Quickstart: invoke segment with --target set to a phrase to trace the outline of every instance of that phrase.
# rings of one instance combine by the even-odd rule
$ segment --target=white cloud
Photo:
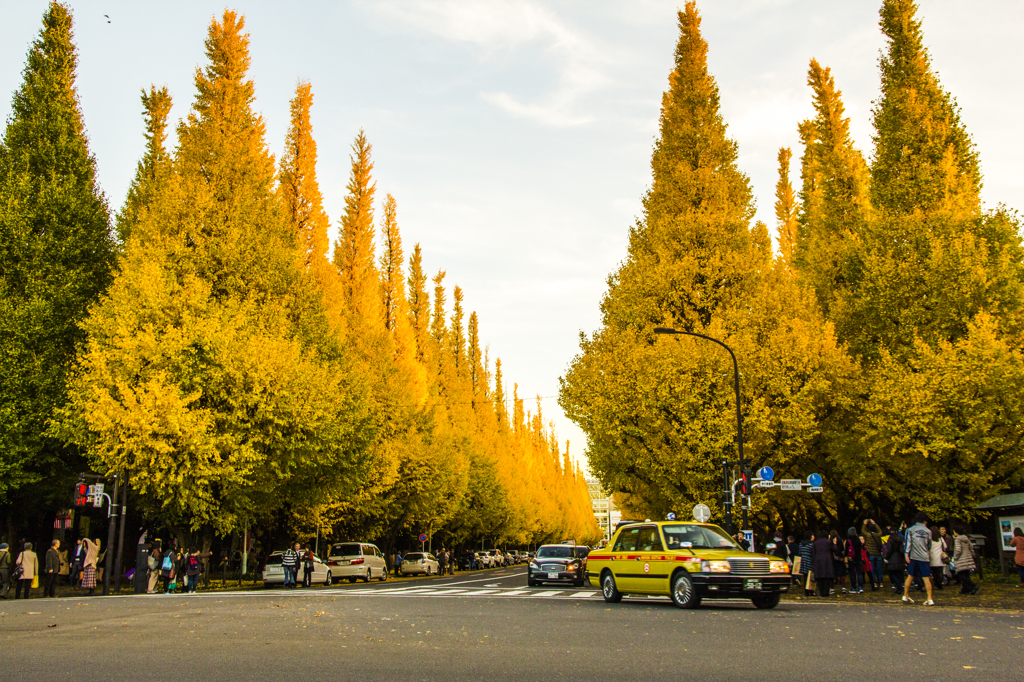
[[[497,53],[528,49],[539,53],[550,62],[552,72],[556,73],[558,84],[554,90],[528,102],[506,91],[481,90],[480,95],[485,101],[514,116],[555,127],[580,125],[594,120],[594,115],[580,111],[580,99],[608,84],[610,80],[599,67],[609,65],[608,57],[590,38],[568,26],[549,9],[529,0],[474,0],[433,2],[425,0],[414,0],[410,2],[385,1],[367,6],[416,31],[430,33],[452,42],[467,43],[479,49],[483,58],[494,58]]]

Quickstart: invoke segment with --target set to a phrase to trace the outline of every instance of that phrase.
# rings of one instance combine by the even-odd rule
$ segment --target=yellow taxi
[[[746,552],[720,527],[707,523],[672,521],[657,522],[646,521],[621,526],[605,549],[591,551],[588,557],[587,578],[592,586],[601,588],[605,602],[618,603],[624,594],[649,595],[667,595],[679,608],[696,608],[703,599],[749,598],[758,609],[773,609],[791,585],[790,569],[787,562],[768,555]]]

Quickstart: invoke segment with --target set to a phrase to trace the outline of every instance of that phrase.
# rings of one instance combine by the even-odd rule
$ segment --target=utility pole
[[[115,562],[116,569],[115,573],[116,577],[115,588],[119,593],[120,585],[120,577],[122,574],[122,567],[126,512],[127,492],[128,485],[126,476],[122,488],[122,500],[119,511],[120,515],[120,519]],[[140,567],[136,567],[137,572]]]
[[[105,562],[102,595],[107,596],[110,592],[110,582],[111,574],[114,569],[114,553],[112,549],[115,539],[118,508],[117,502],[118,498],[120,480],[118,475],[114,473],[114,490],[110,498],[108,509],[109,513],[108,531],[107,540],[105,548]]]
[[[740,397],[738,362],[732,349],[720,340],[702,334],[663,327],[657,327],[653,330],[655,334],[671,334],[693,336],[710,341],[724,348],[730,355],[734,368],[734,384],[737,432],[738,464],[740,468],[741,476],[745,474],[749,477],[743,447],[742,420]],[[746,530],[748,526],[748,520],[747,507],[741,503],[742,511],[742,530]],[[731,527],[727,529],[731,533]],[[731,486],[726,485],[730,488],[731,495]]]

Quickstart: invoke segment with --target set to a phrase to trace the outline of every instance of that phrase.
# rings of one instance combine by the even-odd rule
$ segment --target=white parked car
[[[493,567],[493,558],[488,553],[484,552],[476,552],[475,554],[477,567],[481,569],[489,568]]]
[[[284,571],[281,564],[282,552],[278,551],[268,556],[262,569],[264,586],[279,585],[284,584]],[[332,569],[318,558],[314,556],[314,566],[311,583],[328,585],[332,584]],[[300,561],[296,579],[296,583],[300,585],[304,583],[305,573],[304,561]]]
[[[488,554],[492,557],[492,566],[500,567],[506,565],[505,557],[501,551],[497,549],[488,550]]]
[[[409,575],[420,574],[431,575],[439,573],[439,564],[435,557],[431,553],[417,552],[406,554],[402,563],[401,570],[403,575]]]
[[[372,579],[387,581],[389,571],[383,554],[375,545],[367,543],[346,542],[333,544],[326,564],[331,568],[334,582],[345,578],[354,583],[358,579],[368,582]]]

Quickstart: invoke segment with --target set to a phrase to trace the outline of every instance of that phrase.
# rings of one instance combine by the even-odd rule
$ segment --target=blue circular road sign
[[[426,542],[428,538],[429,537],[425,534],[420,534],[418,538],[420,542]]]
[[[822,482],[822,478],[820,474],[815,473],[808,476],[808,482],[811,486],[816,487],[821,486]]]
[[[774,470],[770,467],[766,466],[761,468],[758,472],[758,476],[763,480],[772,480],[774,476]]]

